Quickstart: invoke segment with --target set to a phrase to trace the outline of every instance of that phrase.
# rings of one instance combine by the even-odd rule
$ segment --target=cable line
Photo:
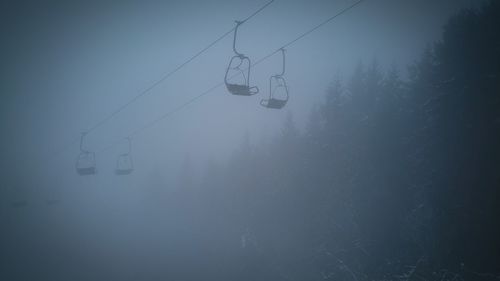
[[[344,14],[350,10],[354,8],[366,0],[359,0],[353,4],[343,9],[334,15],[328,18],[312,28],[285,44],[278,48],[274,51],[263,57],[251,65],[250,67],[253,67],[259,64],[268,59],[275,54],[297,42],[326,24],[332,21],[336,18]],[[167,118],[185,108],[197,100],[206,95],[210,93],[214,90],[224,85],[224,82],[220,82],[207,90],[196,96],[187,101],[176,108],[162,115],[141,127],[137,129],[126,137],[131,137],[136,136],[143,131],[152,127],[162,120]],[[99,151],[101,152],[111,148],[119,142],[116,142]],[[235,74],[228,79],[232,79],[240,74]]]
[[[221,82],[220,84],[215,85],[202,93],[192,98],[186,102],[180,105],[174,109],[162,115],[141,127],[129,134],[126,138],[131,138],[148,129],[152,127],[161,121],[169,117],[185,108],[197,100],[225,84]],[[98,151],[100,153],[110,149],[121,142],[121,140],[119,140]]]
[[[297,42],[316,30],[340,16],[344,14],[358,5],[365,1],[366,0],[360,0],[343,9],[336,14],[327,19],[310,29],[299,36],[278,48],[273,52],[267,55],[260,59],[251,66],[255,66],[268,59],[268,58],[281,51],[281,49],[285,49],[290,46]]]
[[[84,132],[88,134],[100,127],[106,123],[125,109],[135,102],[140,98],[149,93],[156,87],[198,57],[219,42],[227,36],[233,32],[236,27],[234,27],[229,30],[217,38],[205,47],[196,53],[188,59],[169,72],[164,75],[159,79],[148,87],[143,90],[138,94],[118,108],[112,112],[103,119],[98,122]],[[271,0],[250,15],[248,17],[241,21],[241,25],[246,22],[255,16],[275,1]],[[63,145],[63,149],[72,145],[78,142],[79,138],[75,138],[70,142],[66,145]]]
[[[130,100],[114,111],[105,118],[96,124],[86,131],[88,134],[104,124],[115,116],[140,98],[148,93],[157,86],[191,62],[199,56],[205,52],[234,31],[235,27],[234,27],[229,30],[220,36],[208,45],[181,64],[152,84]],[[256,15],[270,5],[275,0],[271,0],[263,6],[257,10],[241,22],[242,25],[244,23]]]

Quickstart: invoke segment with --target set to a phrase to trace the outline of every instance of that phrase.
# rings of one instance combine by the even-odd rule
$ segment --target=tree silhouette
[[[492,1],[479,10],[465,10],[452,18],[446,26],[441,41],[428,47],[417,62],[408,68],[409,81],[402,81],[397,68],[393,67],[384,72],[375,60],[366,66],[360,62],[346,83],[337,78],[328,89],[323,102],[312,109],[304,134],[297,129],[291,113],[287,115],[280,134],[269,145],[251,145],[248,136],[226,167],[210,173],[203,182],[216,194],[209,197],[225,219],[225,225],[237,234],[251,233],[254,249],[253,257],[237,261],[243,264],[253,263],[252,278],[323,280],[498,280],[497,264],[500,257],[500,231],[496,216],[499,212],[500,122],[500,49],[500,2]]]

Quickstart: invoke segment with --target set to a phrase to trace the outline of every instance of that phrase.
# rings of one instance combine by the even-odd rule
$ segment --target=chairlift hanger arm
[[[279,75],[279,76],[283,76],[285,72],[285,61],[286,63],[285,56],[285,50],[284,48],[280,48],[280,49],[282,56],[282,70],[280,74]]]
[[[126,139],[128,142],[128,150],[127,154],[130,154],[131,152],[131,139],[132,138],[128,137]]]
[[[83,152],[89,152],[83,148],[83,141],[85,137],[87,134],[87,132],[83,132],[81,133],[80,144],[80,151]]]
[[[156,125],[161,121],[171,117],[174,114],[182,110],[197,101],[211,93],[216,89],[224,85],[224,81],[217,84],[206,90],[175,108],[171,111],[165,113],[141,127],[129,134],[135,136],[144,131],[151,128]],[[366,0],[358,0],[358,1],[347,7],[330,17],[326,19],[318,24],[282,46],[282,48],[286,48],[294,44],[298,41],[317,30],[323,26],[351,10],[365,1]],[[268,59],[277,52],[280,50],[278,49],[263,57],[256,62],[252,64],[252,68],[260,64],[264,61]],[[109,149],[113,147],[119,143],[118,141],[106,147],[99,151],[104,151]],[[268,4],[258,11],[251,16],[251,17],[267,6],[273,1],[271,0]],[[227,77],[227,71],[226,74]]]
[[[240,57],[244,57],[244,55],[236,50],[236,45],[237,33],[239,26],[245,21],[235,21],[236,23],[236,27],[234,29],[233,46],[233,50],[236,55]]]

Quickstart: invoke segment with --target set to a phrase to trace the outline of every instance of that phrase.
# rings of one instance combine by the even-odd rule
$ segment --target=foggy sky
[[[197,247],[213,247],[197,235],[211,223],[192,215],[193,210],[167,196],[159,203],[158,198],[178,188],[179,173],[184,166],[190,168],[194,182],[202,176],[209,163],[223,164],[248,136],[252,144],[269,142],[279,134],[287,114],[292,113],[299,128],[303,128],[313,105],[321,102],[330,84],[336,79],[346,79],[359,62],[368,64],[376,59],[383,70],[396,65],[404,78],[407,66],[419,58],[426,46],[438,40],[447,19],[461,8],[479,5],[481,1],[463,0],[369,0],[287,48],[286,78],[290,89],[290,101],[283,110],[271,110],[260,107],[259,102],[268,95],[268,78],[282,69],[279,53],[252,69],[251,85],[259,86],[261,93],[253,97],[231,96],[223,86],[132,139],[132,155],[136,170],[128,177],[116,177],[113,173],[117,156],[127,150],[127,143],[123,141],[97,155],[97,176],[81,177],[75,173],[75,161],[79,151],[78,143],[67,145],[105,117],[234,26],[234,20],[244,19],[268,1],[208,1],[180,0],[172,1],[4,1],[0,4],[0,94],[0,156],[1,181],[0,200],[0,248],[10,265],[21,267],[12,271],[25,272],[23,265],[37,266],[43,260],[49,268],[63,268],[69,272],[79,265],[89,274],[85,280],[94,280],[100,269],[84,267],[70,260],[63,266],[57,265],[65,258],[50,253],[76,253],[77,258],[109,265],[119,280],[134,270],[146,272],[160,263],[160,257],[176,259],[177,264],[188,266],[193,262],[183,260],[196,255]],[[99,151],[222,81],[232,52],[232,35],[227,37],[88,136],[85,145],[89,150]],[[276,0],[273,4],[240,27],[237,47],[240,51],[256,61],[354,2],[350,0]],[[217,243],[239,243],[239,234],[213,232]],[[44,208],[46,200],[62,200],[63,208]],[[28,208],[12,210],[9,203],[24,200],[28,202]]]
[[[2,101],[0,105],[3,156],[0,162],[5,174],[51,184],[46,187],[24,192],[46,197],[54,186],[119,185],[138,185],[153,174],[160,174],[164,181],[173,184],[185,158],[189,157],[200,174],[209,159],[223,162],[241,142],[244,135],[249,135],[253,143],[269,141],[280,129],[287,112],[292,112],[299,126],[303,126],[311,107],[320,101],[329,85],[337,77],[347,77],[358,62],[369,63],[376,58],[384,69],[394,64],[401,68],[403,77],[406,66],[419,57],[425,47],[438,39],[446,19],[460,8],[477,5],[479,1],[461,0],[421,1],[369,0],[293,45],[287,51],[287,67],[285,77],[289,84],[291,97],[286,109],[272,112],[259,106],[260,99],[266,97],[269,76],[280,71],[280,57],[276,55],[253,69],[251,84],[261,87],[261,94],[250,98],[232,96],[222,87],[202,98],[184,110],[165,120],[133,139],[132,151],[137,170],[128,180],[116,179],[112,173],[116,156],[126,150],[126,142],[97,155],[99,174],[93,178],[79,178],[73,170],[79,144],[64,148],[57,157],[52,154],[160,78],[233,26],[233,21],[246,17],[267,1],[216,1],[48,2],[2,2],[2,13]],[[229,36],[107,123],[88,136],[86,146],[98,151],[223,80],[226,65],[232,55],[231,36]],[[255,61],[352,3],[351,0],[277,1],[239,28],[238,49]]]

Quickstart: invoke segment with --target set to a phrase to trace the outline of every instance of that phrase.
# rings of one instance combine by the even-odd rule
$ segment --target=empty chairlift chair
[[[128,152],[122,154],[118,156],[116,165],[115,174],[118,175],[127,175],[131,174],[134,169],[133,167],[133,163],[131,155],[131,142],[130,138],[127,138],[128,144]]]
[[[289,94],[288,87],[285,80],[283,76],[285,72],[285,49],[280,49],[282,56],[282,73],[274,75],[270,77],[269,86],[269,98],[261,100],[261,105],[267,108],[276,109],[280,109],[284,107],[287,103],[289,99]]]
[[[249,58],[243,54],[239,53],[236,49],[236,45],[237,31],[239,27],[242,23],[241,21],[236,21],[236,26],[234,30],[233,45],[233,50],[235,54],[231,59],[227,68],[226,71],[224,80],[226,87],[230,93],[234,95],[245,96],[251,96],[256,94],[260,91],[257,86],[250,87],[250,74],[251,62]]]
[[[83,142],[84,138],[87,134],[83,132],[80,141],[80,153],[78,156],[76,163],[76,170],[78,174],[82,176],[93,175],[97,172],[96,168],[95,153],[87,150],[83,148]]]

